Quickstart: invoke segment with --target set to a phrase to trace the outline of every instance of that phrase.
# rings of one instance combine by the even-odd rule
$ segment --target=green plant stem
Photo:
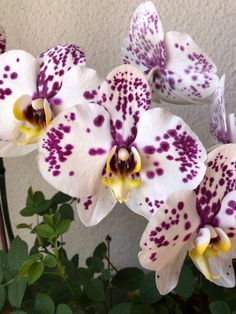
[[[8,250],[8,245],[7,240],[5,227],[3,215],[1,204],[0,205],[0,234],[2,249],[5,252],[9,251]]]
[[[61,277],[65,279],[65,275],[63,267],[61,263],[60,257],[59,255],[59,251],[58,249],[57,238],[54,243],[54,251],[57,263],[57,266],[58,272],[61,276]]]
[[[6,228],[8,236],[8,238],[10,242],[13,241],[14,237],[14,235],[12,229],[9,213],[7,198],[6,186],[5,177],[5,170],[3,160],[4,159],[0,158],[0,184],[1,202],[3,211],[4,221]]]

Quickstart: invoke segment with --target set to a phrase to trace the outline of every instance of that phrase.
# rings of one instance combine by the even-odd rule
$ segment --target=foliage
[[[106,241],[98,245],[91,256],[86,259],[86,266],[79,265],[79,254],[75,254],[72,258],[68,257],[64,247],[63,235],[68,231],[74,218],[72,205],[74,199],[60,192],[56,194],[50,199],[46,199],[42,192],[34,192],[31,187],[28,192],[26,206],[21,212],[22,216],[36,217],[37,225],[22,223],[16,227],[27,229],[36,237],[33,247],[29,250],[27,244],[17,236],[12,243],[8,252],[0,251],[0,313],[22,314],[26,313],[47,314],[69,314],[74,313],[97,314],[170,314],[174,313],[178,314],[199,313],[225,314],[236,313],[236,289],[224,289],[207,282],[188,260],[185,262],[178,285],[174,292],[166,296],[161,296],[156,288],[154,272],[145,273],[140,268],[130,267],[118,270],[111,262],[109,252],[111,237],[107,237]]]

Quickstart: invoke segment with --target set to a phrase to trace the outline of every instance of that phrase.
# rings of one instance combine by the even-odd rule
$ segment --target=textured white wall
[[[104,76],[114,67],[120,64],[120,47],[122,40],[127,34],[131,17],[140,0],[20,0],[0,0],[0,23],[5,27],[8,38],[8,49],[18,48],[26,50],[36,55],[45,49],[58,43],[69,42],[75,42],[80,44],[86,52],[88,65],[98,70]],[[234,88],[236,80],[236,0],[154,0],[160,14],[165,31],[176,30],[189,33],[201,47],[205,49],[218,66],[219,74],[226,73],[226,100],[227,110],[236,112],[236,89]],[[66,239],[68,243],[67,247],[70,253],[80,251],[80,255],[86,257],[93,249],[98,242],[103,240],[108,232],[113,238],[112,252],[114,264],[120,266],[137,264],[138,242],[146,223],[144,219],[134,214],[124,206],[117,206],[109,216],[99,225],[92,228],[85,228],[77,219]],[[5,160],[7,171],[7,187],[12,221],[14,225],[21,221],[19,210],[24,206],[27,187],[32,185],[34,189],[40,189],[50,196],[54,191],[40,176],[37,170],[35,159],[37,153],[33,153],[25,157]],[[188,122],[206,145],[209,146],[213,143],[208,130],[209,106],[167,106],[172,112],[181,116]],[[30,239],[27,233],[20,233],[26,236]]]

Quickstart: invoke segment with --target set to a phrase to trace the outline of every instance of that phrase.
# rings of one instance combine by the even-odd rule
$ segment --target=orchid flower
[[[4,53],[6,49],[6,39],[5,32],[1,25],[0,26],[0,54]]]
[[[77,104],[81,102],[89,102],[96,97],[100,80],[95,71],[85,67],[85,58],[84,54],[79,47],[73,44],[64,44],[52,48],[43,53],[37,58],[22,50],[14,50],[6,52],[0,56],[0,108],[1,112],[0,117],[0,157],[13,157],[23,155],[29,153],[37,147],[37,143],[45,128],[57,114],[69,106]]]
[[[210,129],[212,134],[217,138],[219,142],[224,143],[236,143],[236,113],[230,113],[226,119],[226,115],[225,104],[224,98],[225,80],[225,75],[223,75],[220,80],[220,81],[219,85],[214,94],[214,96],[211,109],[211,117]]]
[[[137,66],[147,75],[154,94],[155,100],[159,101],[161,99],[168,102],[184,104],[193,103],[208,103],[209,97],[217,87],[219,79],[216,74],[217,70],[215,65],[211,59],[196,44],[190,36],[186,34],[172,31],[164,34],[161,22],[155,7],[151,1],[145,1],[139,5],[134,13],[129,30],[129,37],[125,39],[122,49],[122,57],[124,63],[133,64]]]
[[[122,65],[113,70],[101,85],[98,96],[99,104],[93,103],[89,105],[81,104],[59,114],[49,125],[39,143],[39,168],[44,178],[57,189],[78,198],[77,203],[78,214],[85,225],[90,226],[99,223],[112,209],[117,201],[121,203],[124,202],[135,212],[149,218],[161,205],[169,194],[177,190],[181,190],[195,188],[203,178],[205,171],[204,163],[206,156],[205,149],[198,138],[181,118],[175,116],[160,108],[150,109],[151,96],[148,82],[139,70],[130,65]]]
[[[206,173],[204,179],[195,191],[189,191],[177,192],[171,195],[166,202],[149,222],[140,243],[142,250],[139,254],[139,259],[142,266],[150,270],[156,270],[156,283],[160,293],[165,294],[176,287],[181,269],[183,263],[187,253],[197,267],[207,279],[220,286],[231,287],[235,286],[235,277],[231,259],[236,257],[236,152],[236,144],[222,145],[211,152],[208,156]]]

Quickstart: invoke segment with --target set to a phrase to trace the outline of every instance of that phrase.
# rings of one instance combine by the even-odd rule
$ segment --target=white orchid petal
[[[122,58],[125,63],[130,63],[144,69],[144,73],[147,74],[152,68],[156,66],[163,67],[166,61],[165,49],[163,43],[164,35],[161,22],[155,7],[151,1],[145,1],[138,6],[133,15],[129,31],[129,38],[126,42],[122,52]]]
[[[13,141],[0,141],[0,157],[16,157],[25,155],[32,152],[33,151],[37,148],[37,144],[22,145],[18,144]]]
[[[195,207],[196,200],[195,195],[192,191],[185,191],[172,194],[157,212],[151,219],[146,228],[141,239],[140,245],[142,250],[139,255],[139,260],[142,266],[145,268],[159,272],[175,260],[184,247],[190,245],[194,234],[200,222],[200,220]]]
[[[6,140],[10,140],[12,139],[16,124],[15,119],[13,113],[13,107],[16,100],[23,95],[29,95],[31,98],[37,90],[36,85],[38,68],[38,64],[35,58],[27,52],[19,50],[12,50],[0,55],[0,109],[1,113],[0,118],[0,138]]]
[[[106,163],[106,159],[111,147],[110,122],[110,117],[104,108],[96,104],[83,104],[71,108],[59,114],[49,125],[42,137],[39,143],[39,159],[38,157],[39,168],[44,178],[52,185],[63,192],[73,196],[86,197],[95,194],[98,187],[101,183],[102,173]]]
[[[214,278],[213,277],[212,282],[219,286],[222,286],[227,288],[231,288],[235,286],[235,276],[234,269],[232,263],[232,259],[227,257],[224,253],[224,257],[217,255],[209,259],[209,266],[211,271],[213,275],[216,275],[220,274],[222,275],[218,277],[220,278]]]
[[[0,54],[4,53],[6,49],[6,35],[4,30],[2,26],[0,24]]]
[[[60,90],[64,75],[69,70],[74,66],[80,65],[83,66],[86,64],[85,57],[84,53],[79,46],[69,43],[55,46],[40,54],[38,61],[40,66],[40,70],[38,76],[38,87],[39,97],[44,97],[48,99],[54,96]]]
[[[107,216],[111,211],[115,205],[116,203],[109,189],[109,188],[102,184],[101,184],[98,190],[95,195],[87,197],[88,198],[78,198],[77,201],[77,211],[80,218],[80,219],[85,226],[93,226],[97,224]]]
[[[225,143],[229,143],[229,139],[227,129],[226,118],[225,103],[224,99],[225,79],[225,75],[223,75],[220,80],[219,85],[215,91],[211,107],[211,116],[210,129],[212,134],[217,138],[219,142]]]
[[[138,133],[134,144],[139,151],[142,161],[142,168],[140,172],[142,185],[134,191],[135,195],[127,203],[130,208],[137,212],[139,212],[149,218],[158,210],[169,195],[177,190],[184,190],[196,188],[203,178],[205,171],[205,166],[204,162],[206,158],[206,153],[202,144],[198,138],[182,119],[169,113],[163,109],[159,108],[155,108],[147,111],[142,114],[138,125]]]
[[[229,142],[234,143],[236,143],[236,113],[231,113],[228,115],[227,124],[228,130]]]
[[[187,253],[187,246],[184,246],[183,248],[175,258],[173,261],[172,261],[165,267],[159,272],[156,272],[156,284],[160,294],[164,295],[169,293],[170,292],[177,286],[182,267],[183,264]]]
[[[74,66],[71,70],[67,71],[64,76],[61,89],[59,91],[56,96],[50,99],[50,103],[53,111],[55,115],[64,110],[72,106],[77,105],[84,103],[97,102],[98,92],[100,86],[103,81],[95,70],[80,66]]]
[[[111,129],[112,135],[117,144],[122,145],[129,145],[134,139],[137,133],[137,127],[141,113],[150,108],[151,96],[148,82],[141,72],[136,68],[130,65],[121,65],[109,73],[105,81],[101,86],[99,93],[100,99],[99,103],[106,108],[110,115],[111,119]]]
[[[167,53],[167,63],[165,69],[158,69],[154,75],[153,78],[156,88],[160,98],[169,102],[184,104],[199,103],[206,103],[209,101],[209,97],[213,94],[219,83],[219,79],[216,73],[217,70],[215,65],[211,59],[206,55],[200,47],[198,47],[191,37],[187,34],[176,32],[168,32],[165,36],[164,43]]]
[[[199,186],[196,190],[197,200],[197,209],[202,220],[204,224],[212,223],[218,225],[218,217],[214,218],[218,213],[223,205],[222,202],[225,195],[232,191],[236,190],[235,182],[236,170],[235,164],[236,164],[236,144],[226,144],[218,147],[209,153],[208,158],[206,162],[207,168],[204,178]]]

